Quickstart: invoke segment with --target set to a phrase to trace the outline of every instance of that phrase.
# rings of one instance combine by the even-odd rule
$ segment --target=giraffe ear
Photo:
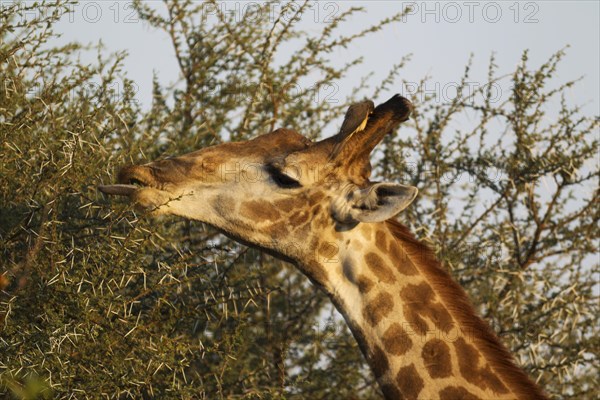
[[[343,215],[345,222],[353,221],[358,222],[381,222],[393,217],[410,205],[418,193],[417,187],[403,185],[394,183],[376,183],[366,188],[356,190],[349,195],[347,199],[347,204],[343,208],[345,213],[337,213],[341,217]]]

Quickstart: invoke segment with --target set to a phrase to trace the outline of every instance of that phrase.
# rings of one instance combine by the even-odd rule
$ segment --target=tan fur
[[[462,329],[471,333],[478,350],[490,361],[495,372],[505,378],[512,392],[524,399],[546,399],[546,397],[536,385],[530,381],[527,375],[514,364],[513,358],[484,321],[476,315],[464,291],[441,266],[431,250],[425,245],[418,241],[407,228],[394,220],[388,220],[386,224],[400,243],[406,250],[411,258],[418,260],[415,264],[431,284],[433,289],[462,327]]]

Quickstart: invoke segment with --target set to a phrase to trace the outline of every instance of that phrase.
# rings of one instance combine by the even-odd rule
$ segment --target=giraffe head
[[[248,141],[221,144],[177,157],[165,159],[142,165],[126,166],[119,172],[117,185],[103,185],[98,188],[105,193],[128,196],[140,208],[159,214],[173,214],[201,221],[210,224],[239,241],[260,247],[290,261],[301,261],[306,267],[303,272],[315,281],[320,281],[317,270],[309,266],[318,264],[319,251],[327,252],[322,243],[332,243],[342,232],[350,230],[362,223],[380,222],[396,215],[412,202],[417,193],[417,188],[396,183],[376,183],[369,180],[371,169],[369,159],[371,151],[382,138],[409,117],[412,107],[408,100],[397,95],[374,109],[370,100],[350,107],[340,134],[318,142],[312,142],[295,131],[280,129]]]

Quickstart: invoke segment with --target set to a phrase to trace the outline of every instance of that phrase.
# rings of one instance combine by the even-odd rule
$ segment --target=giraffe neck
[[[337,243],[338,255],[327,264],[328,277],[325,289],[348,324],[377,379],[386,399],[412,398],[442,399],[544,399],[543,394],[513,362],[511,357],[485,323],[474,314],[464,292],[439,265],[428,249],[422,245],[400,224],[391,221],[379,224],[361,224],[354,229],[345,233]]]

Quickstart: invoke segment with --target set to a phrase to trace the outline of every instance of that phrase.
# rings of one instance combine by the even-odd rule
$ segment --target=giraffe
[[[406,98],[397,95],[373,109],[368,102],[347,112],[346,119],[352,121],[336,135],[314,143],[293,130],[279,129],[247,141],[220,144],[177,157],[122,168],[118,175],[118,184],[98,186],[106,194],[127,196],[136,206],[153,214],[171,214],[207,223],[237,241],[263,250],[293,264],[329,297],[346,321],[386,399],[545,399],[545,395],[513,361],[512,357],[486,323],[475,314],[464,291],[440,265],[430,250],[416,239],[395,217],[413,201],[418,191],[415,187],[389,182],[370,182],[370,154],[384,136],[397,128],[411,113],[412,105]]]

